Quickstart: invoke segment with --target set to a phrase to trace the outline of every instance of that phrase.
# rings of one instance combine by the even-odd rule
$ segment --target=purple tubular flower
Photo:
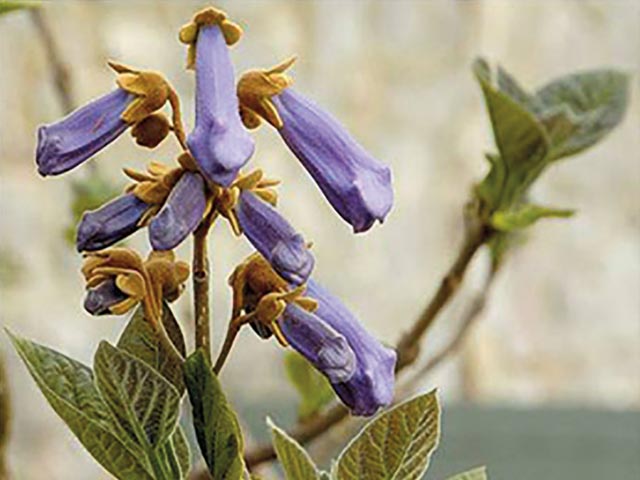
[[[196,126],[187,139],[189,148],[207,179],[223,186],[229,186],[236,177],[241,167],[246,163],[253,153],[255,144],[240,120],[238,99],[236,95],[234,71],[223,33],[218,25],[202,25],[199,30],[196,46]]]
[[[140,228],[139,223],[149,205],[129,193],[115,199],[96,210],[85,212],[78,227],[76,239],[76,246],[78,251],[94,251],[103,249],[125,238]]]
[[[88,290],[84,302],[84,307],[87,312],[93,315],[105,315],[110,314],[110,307],[122,302],[128,298],[128,296],[117,288],[114,278],[104,281],[96,287]]]
[[[95,154],[113,141],[129,127],[120,117],[134,96],[119,88],[75,111],[58,122],[39,127],[36,160],[39,173],[44,176],[61,174],[77,166]]]
[[[162,208],[149,224],[149,234],[150,242],[154,250],[171,250],[179,244],[192,232],[196,229],[203,217],[206,207],[205,182],[199,173],[186,171],[180,178],[174,187]]]
[[[283,333],[292,346],[329,379],[333,383],[337,384],[348,381],[355,375],[357,359],[346,338],[314,314],[309,312],[294,304],[289,304],[286,308],[281,326]]]
[[[368,230],[376,220],[383,221],[393,205],[393,194],[390,169],[370,155],[347,131],[337,120],[314,103],[290,88],[286,88],[280,93],[272,97],[272,101],[282,121],[282,128],[278,129],[284,141],[314,179],[330,203],[343,219],[351,225],[356,233]]]
[[[318,301],[319,307],[313,314],[303,311],[304,315],[300,313],[301,308],[289,305],[280,323],[283,333],[294,349],[301,353],[323,373],[328,377],[336,393],[355,415],[371,416],[380,408],[387,405],[392,401],[394,392],[396,355],[395,351],[384,346],[369,334],[363,326],[339,300],[310,278],[307,284],[307,289],[305,295]],[[355,365],[349,364],[347,349],[343,347],[338,348],[339,342],[336,338],[345,338],[355,357]],[[325,344],[330,349],[324,352]],[[320,357],[325,363],[317,361]],[[330,332],[336,332],[331,337]]]
[[[315,261],[303,238],[272,206],[249,191],[245,190],[241,192],[236,209],[238,221],[245,235],[251,243],[269,262],[279,275],[292,284],[299,285],[307,280],[313,269]]]

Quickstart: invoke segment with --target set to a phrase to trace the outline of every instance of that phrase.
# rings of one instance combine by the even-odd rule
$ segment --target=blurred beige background
[[[358,237],[335,215],[308,176],[268,126],[256,134],[257,149],[253,164],[282,179],[280,209],[313,243],[317,262],[316,277],[341,297],[379,337],[393,343],[418,314],[451,261],[461,237],[461,210],[471,185],[486,171],[482,153],[494,147],[480,92],[469,70],[477,54],[501,63],[528,87],[535,87],[554,77],[580,69],[613,66],[634,73],[632,102],[624,124],[596,148],[547,172],[533,194],[543,203],[580,210],[574,220],[542,222],[531,231],[530,241],[509,259],[494,288],[488,307],[461,354],[426,379],[424,388],[438,386],[445,403],[459,400],[528,406],[560,404],[619,409],[640,409],[640,195],[640,99],[638,89],[640,58],[640,4],[631,1],[262,1],[215,2],[245,27],[245,36],[232,53],[237,70],[272,65],[294,52],[300,55],[293,73],[297,87],[338,116],[370,151],[393,166],[397,202],[387,222]],[[34,168],[35,130],[39,124],[56,120],[61,112],[43,47],[28,13],[18,12],[0,18],[0,324],[88,363],[100,338],[115,339],[125,319],[91,317],[82,310],[83,285],[78,271],[81,259],[63,238],[69,220],[70,182],[88,175],[87,165],[59,178],[40,179]],[[71,82],[76,99],[82,103],[113,88],[113,76],[104,64],[107,58],[165,73],[183,97],[186,124],[193,125],[193,74],[184,70],[185,49],[176,39],[178,30],[203,3],[173,2],[47,2],[44,11],[71,71]],[[48,479],[107,478],[53,414],[2,334],[0,347],[7,361],[14,411],[11,463],[18,479]],[[247,329],[222,377],[235,403],[253,418],[264,417],[274,403],[296,408],[293,393],[283,376],[280,348],[273,342],[262,342]],[[230,294],[225,278],[249,250],[245,241],[233,238],[226,224],[218,224],[212,236],[214,338],[219,342],[230,311]],[[116,185],[125,186],[122,166],[142,168],[151,159],[170,162],[177,151],[170,140],[155,152],[135,148],[128,134],[100,155],[98,168]],[[442,343],[483,277],[486,257],[477,258],[461,296],[444,314],[425,344],[425,353]],[[176,307],[183,319],[190,319],[189,290]],[[147,251],[146,233],[139,233],[130,244]],[[189,243],[178,251],[183,258],[191,256]],[[189,339],[190,325],[182,321]]]

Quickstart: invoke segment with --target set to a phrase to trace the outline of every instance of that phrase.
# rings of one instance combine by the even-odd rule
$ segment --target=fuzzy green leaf
[[[190,468],[190,452],[186,438],[182,428],[178,426],[171,437],[163,446],[160,450],[158,455],[161,463],[167,467],[170,479],[182,480],[186,478]]]
[[[182,475],[181,478],[187,478],[191,465],[191,454],[188,442],[185,434],[182,428],[179,425],[171,438],[172,446],[178,461],[178,464]]]
[[[576,212],[573,210],[552,208],[531,204],[523,204],[511,210],[505,211],[498,211],[493,214],[491,218],[491,224],[496,230],[504,232],[509,232],[526,228],[540,219],[552,217],[559,218],[565,218],[570,217]]]
[[[160,336],[149,322],[145,320],[143,307],[139,307],[135,312],[118,340],[117,347],[139,359],[156,370],[177,389],[181,396],[184,392],[183,367],[183,361],[171,348],[161,341]],[[163,310],[163,322],[166,332],[180,354],[185,356],[185,342],[180,327],[168,305],[165,302]]]
[[[319,473],[314,463],[306,451],[292,438],[287,435],[283,430],[278,427],[268,418],[267,422],[271,430],[273,445],[280,463],[285,474],[285,480],[319,480]]]
[[[204,352],[200,348],[186,360],[184,368],[186,385],[193,412],[193,422],[199,446],[209,470],[214,480],[238,480],[243,476],[244,464],[242,456],[243,448],[243,441],[238,421],[235,413],[225,397],[218,379],[213,372]]]
[[[334,469],[334,477],[338,480],[415,480],[421,479],[428,466],[430,454],[436,449],[439,438],[440,411],[435,390],[405,402],[377,416],[351,442],[340,455]]]
[[[479,467],[460,474],[455,475],[452,477],[448,478],[448,480],[487,480],[486,467]]]
[[[549,137],[543,126],[533,114],[523,105],[499,88],[492,80],[488,65],[482,59],[474,63],[474,72],[481,86],[490,118],[499,155],[487,156],[493,166],[486,178],[478,187],[477,192],[492,211],[502,206],[509,206],[517,200],[542,171],[548,162],[546,158],[549,150]]]
[[[104,402],[95,388],[93,374],[88,367],[58,352],[14,335],[9,334],[16,349],[40,389],[51,406],[87,450],[107,471],[120,480],[150,480],[154,478],[142,450],[118,436],[115,432],[113,421]]]
[[[97,386],[109,409],[116,420],[130,439],[140,445],[148,452],[164,444],[175,429],[179,412],[180,396],[176,389],[155,370],[134,356],[103,341],[99,346],[94,359],[94,367]]]
[[[578,153],[600,141],[620,123],[624,116],[629,100],[629,76],[625,73],[613,70],[595,70],[562,77],[551,82],[536,92],[535,97],[538,117],[547,117],[549,111],[565,110],[565,117],[574,125],[571,134],[563,136],[562,141],[554,141],[552,156],[554,160]]]
[[[334,392],[327,378],[315,369],[306,359],[296,352],[290,351],[285,354],[284,360],[285,370],[288,378],[299,394],[300,402],[298,409],[298,418],[305,419],[315,414],[335,398]]]

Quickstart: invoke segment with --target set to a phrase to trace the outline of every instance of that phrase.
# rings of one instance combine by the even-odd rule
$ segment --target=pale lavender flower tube
[[[115,199],[95,210],[84,213],[77,230],[76,245],[78,251],[91,251],[100,250],[114,244],[130,235],[140,228],[139,221],[150,206],[132,194],[125,194]]]
[[[121,119],[122,114],[130,103],[136,97],[119,88],[75,111],[58,122],[39,127],[37,140],[36,161],[39,173],[44,176],[61,174],[81,164],[113,141],[128,128],[128,124]]]
[[[196,127],[187,138],[187,143],[201,170],[208,180],[225,187],[230,185],[236,177],[240,169],[252,155],[255,147],[253,140],[245,129],[240,119],[238,99],[236,95],[234,71],[223,33],[218,25],[202,25],[199,30],[196,47]]]
[[[96,287],[87,290],[84,302],[84,307],[87,312],[93,315],[106,315],[110,314],[110,307],[122,302],[128,298],[128,296],[117,288],[114,279],[107,279]]]
[[[314,179],[325,196],[341,217],[352,226],[355,233],[368,231],[376,220],[382,222],[392,207],[393,201],[393,194],[390,169],[368,153],[348,132],[336,119],[313,102],[289,87],[271,99],[282,121],[282,126],[278,130],[284,141]]]
[[[323,373],[328,377],[336,393],[354,415],[371,416],[380,408],[390,404],[394,395],[396,352],[384,346],[370,334],[348,309],[335,297],[310,278],[305,295],[318,301],[318,309],[311,314],[294,305],[289,305],[283,317],[279,322],[283,333],[293,348],[302,354]],[[325,332],[335,332],[346,340],[355,357],[355,366],[348,366],[346,348],[332,348],[323,357],[336,359],[332,362],[318,362],[317,358],[325,345],[337,344],[337,341]],[[341,370],[334,365],[344,365]],[[336,370],[340,376],[335,375]]]
[[[150,243],[155,250],[170,250],[174,248],[196,229],[203,217],[206,207],[206,197],[204,180],[199,173],[186,171],[180,178],[171,191],[164,205],[150,223],[149,228]]]
[[[255,248],[266,258],[279,275],[292,284],[299,285],[305,282],[312,272],[315,262],[314,258],[302,236],[269,204],[265,202],[249,191],[244,190],[240,195],[237,206],[235,208],[238,220],[244,234]]]
[[[316,315],[294,304],[289,304],[283,315],[284,320],[280,322],[283,333],[293,348],[301,354],[333,383],[339,383],[347,381],[356,373],[357,361],[355,354],[346,338]]]

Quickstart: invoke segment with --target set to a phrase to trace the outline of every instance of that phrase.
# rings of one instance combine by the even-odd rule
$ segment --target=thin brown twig
[[[440,312],[448,303],[460,286],[467,268],[476,252],[487,240],[488,234],[485,227],[481,225],[468,228],[461,248],[454,262],[442,280],[438,289],[420,316],[413,325],[402,337],[396,348],[398,358],[397,371],[401,370],[408,365],[413,363],[419,354],[420,341],[426,332],[430,328]]]
[[[403,390],[407,390],[414,385],[448,358],[459,350],[471,331],[473,326],[485,309],[489,293],[495,279],[498,269],[492,267],[481,289],[471,301],[467,307],[458,328],[451,339],[437,352],[432,355],[407,378],[403,383]],[[403,394],[399,397],[407,396]]]
[[[31,19],[40,36],[42,44],[45,49],[48,62],[53,76],[55,88],[63,110],[66,115],[74,109],[75,104],[73,92],[71,84],[69,69],[60,52],[60,50],[49,25],[40,8],[34,8],[30,10]]]

